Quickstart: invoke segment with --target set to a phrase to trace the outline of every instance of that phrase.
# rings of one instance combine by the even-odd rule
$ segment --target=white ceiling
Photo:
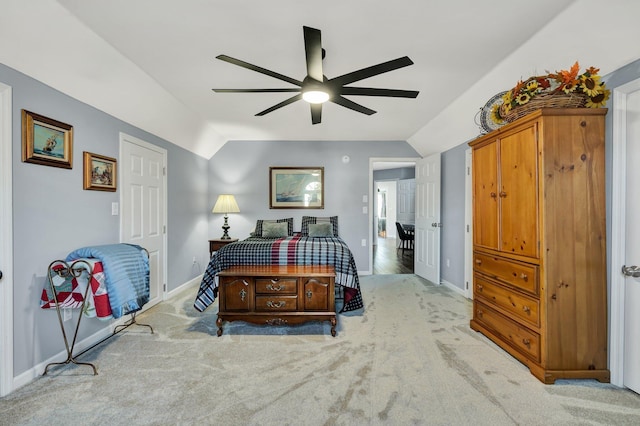
[[[635,0],[612,0],[606,4],[590,0],[480,0],[326,0],[318,4],[293,0],[255,1],[245,0],[0,0],[0,61],[96,107],[200,155],[210,158],[227,140],[407,140],[423,155],[443,145],[442,138],[430,141],[426,133],[437,135],[445,129],[455,135],[458,143],[478,134],[473,115],[495,92],[508,89],[519,79],[543,70],[570,67],[576,59],[595,59],[585,66],[618,66],[640,56],[638,51],[619,56],[598,47],[602,39],[610,43],[606,25],[619,32],[621,24],[598,22],[604,11],[619,8],[611,14],[624,15],[628,7],[640,12]],[[287,83],[214,59],[222,53],[300,80],[306,75],[302,25],[320,29],[327,54],[323,64],[326,76],[330,78],[406,55],[416,64],[359,82],[352,86],[392,88],[421,91],[417,99],[355,97],[351,99],[378,112],[370,117],[330,103],[324,106],[321,125],[311,125],[309,105],[300,101],[259,118],[253,115],[291,96],[287,94],[215,94],[211,88],[258,88],[289,87]],[[525,52],[530,61],[504,67],[533,40],[559,40],[546,52],[536,48]],[[510,77],[477,90],[478,83],[501,70]],[[554,34],[559,29],[583,28],[583,34]],[[627,30],[635,35],[637,24]]]

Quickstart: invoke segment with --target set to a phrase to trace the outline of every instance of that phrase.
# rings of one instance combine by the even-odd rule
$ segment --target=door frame
[[[374,199],[374,192],[373,167],[374,163],[385,162],[416,162],[422,158],[418,157],[402,157],[398,158],[392,157],[369,157],[369,174],[368,207],[368,249],[369,269],[362,274],[365,275],[371,275],[373,272],[373,241],[374,235],[373,220],[375,204]]]
[[[640,78],[613,89],[612,150],[611,203],[611,250],[609,274],[610,290],[610,325],[609,330],[610,340],[609,367],[611,375],[611,383],[620,387],[624,387],[624,328],[625,308],[624,293],[625,279],[619,268],[624,264],[626,255],[626,207],[625,203],[626,195],[626,155],[627,137],[626,133],[627,123],[626,117],[627,111],[627,95],[640,89]]]
[[[0,348],[1,352],[0,367],[0,397],[7,395],[13,390],[13,381],[14,377],[13,368],[13,247],[12,196],[12,87],[0,82],[0,134],[0,192],[2,199],[0,217],[0,224],[2,232],[2,241],[0,241],[0,257],[2,261],[2,266],[3,277],[0,283]]]
[[[123,158],[124,144],[133,144],[158,153],[162,155],[163,169],[163,201],[164,229],[162,242],[163,258],[163,264],[161,282],[160,296],[161,301],[166,300],[168,295],[167,284],[168,270],[167,266],[168,252],[168,230],[166,224],[168,219],[167,172],[167,150],[158,146],[122,132],[120,132],[120,136],[119,155],[121,159]],[[120,242],[124,242],[124,211],[120,216]],[[120,206],[123,206],[124,191],[120,190]],[[130,172],[120,166],[120,175]],[[153,306],[149,304],[143,307],[142,312]],[[122,177],[119,182],[123,182]]]

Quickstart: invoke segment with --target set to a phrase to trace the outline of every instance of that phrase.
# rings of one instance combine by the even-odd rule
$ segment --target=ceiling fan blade
[[[371,115],[376,113],[376,111],[372,110],[352,101],[341,96],[335,96],[330,100],[333,102],[347,108],[367,115]]]
[[[411,98],[416,98],[420,92],[414,91],[394,89],[367,88],[359,87],[343,87],[339,89],[342,95],[374,96],[394,97]]]
[[[404,57],[382,63],[339,76],[329,80],[329,83],[341,86],[368,78],[377,75],[414,64],[408,56]]]
[[[238,59],[233,58],[226,55],[220,55],[215,58],[224,61],[256,72],[257,72],[301,87],[302,86],[302,82],[286,76],[282,74],[260,67]]]
[[[302,94],[298,94],[294,96],[267,109],[256,114],[256,116],[263,116],[278,109],[288,105],[292,103],[301,99],[302,99]]]
[[[306,55],[307,75],[316,81],[323,82],[322,54],[321,31],[316,29],[304,26],[303,29],[304,33],[305,51]]]
[[[299,92],[302,90],[298,88],[281,88],[279,89],[211,89],[215,92],[220,93],[271,93],[292,92]]]
[[[313,124],[317,124],[321,123],[322,109],[322,104],[318,103],[320,104],[310,104],[311,109],[312,123]]]

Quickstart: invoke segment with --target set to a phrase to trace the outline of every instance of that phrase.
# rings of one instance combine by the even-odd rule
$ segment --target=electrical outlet
[[[450,259],[447,258],[446,261],[446,267],[450,267]]]
[[[72,316],[72,314],[71,309],[63,309],[63,321],[65,322],[71,320]]]
[[[366,247],[367,241],[366,239],[362,239],[361,243],[362,247]]]

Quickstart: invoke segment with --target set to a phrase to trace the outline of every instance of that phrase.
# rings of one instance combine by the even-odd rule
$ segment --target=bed
[[[274,235],[266,230],[268,225],[259,221],[252,236],[244,240],[225,245],[213,255],[205,271],[194,305],[195,309],[201,312],[213,303],[217,295],[217,274],[231,266],[248,265],[333,265],[336,272],[335,283],[344,289],[344,303],[340,312],[352,311],[363,307],[358,274],[353,256],[348,246],[337,234],[337,220],[325,228],[321,218],[304,216],[303,221],[302,232],[295,235]],[[292,218],[278,222],[288,224],[286,234],[292,233]],[[331,232],[315,231],[322,226],[323,230],[331,226]]]

